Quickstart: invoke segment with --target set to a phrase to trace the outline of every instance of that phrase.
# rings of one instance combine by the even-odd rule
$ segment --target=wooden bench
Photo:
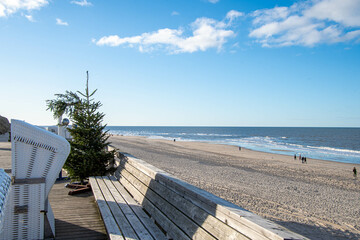
[[[174,177],[141,160],[126,154],[121,160],[118,168],[114,175],[109,177],[91,177],[90,181],[93,191],[110,239],[231,239],[307,239],[302,236],[285,229],[274,223],[209,193]]]

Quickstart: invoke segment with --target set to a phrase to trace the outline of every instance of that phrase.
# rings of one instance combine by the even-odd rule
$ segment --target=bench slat
[[[150,218],[143,210],[140,204],[135,201],[120,183],[114,176],[110,176],[109,178],[117,191],[121,194],[124,199],[131,209],[132,209],[139,219],[144,225],[148,230],[153,237],[157,240],[168,240],[165,236]]]
[[[154,204],[144,197],[144,195],[136,188],[125,178],[124,177],[120,177],[119,181],[125,188],[129,190],[133,196],[135,200],[141,203],[141,204],[152,217],[157,220],[158,224],[160,224],[162,228],[166,231],[169,237],[175,239],[182,239],[186,240],[186,239],[190,240],[190,238],[179,228],[170,221]]]
[[[110,239],[113,240],[124,240],[124,239],[120,230],[115,220],[112,215],[108,206],[105,201],[104,197],[100,189],[96,179],[94,177],[90,177],[89,180],[92,187],[92,190],[100,211],[103,220]]]
[[[126,163],[122,165],[122,166],[135,176],[147,186],[177,208],[203,228],[219,239],[249,239],[249,238],[240,233],[204,210],[183,197],[183,196],[159,183],[141,171],[130,164]],[[260,235],[258,239],[262,239]]]
[[[121,231],[122,232],[125,239],[128,240],[138,239],[138,237],[125,216],[119,207],[114,198],[101,177],[96,177],[97,180],[100,188],[103,193],[105,199]]]
[[[123,195],[130,195],[126,192],[121,193],[117,190],[113,184],[113,180],[112,182],[108,177],[103,177],[103,179],[110,192],[111,192],[118,205],[121,209],[125,216],[126,217],[136,233],[141,240],[152,240],[154,239],[149,232],[142,223],[122,196]],[[133,207],[142,208],[138,204]],[[154,227],[156,227],[155,224]]]
[[[173,222],[180,228],[189,236],[193,239],[217,239],[211,235],[175,207],[173,205],[157,194],[138,179],[126,170],[124,168],[121,172],[121,175],[128,180],[147,198],[156,206],[161,209],[162,212]],[[154,184],[150,183],[150,185],[156,184],[155,181]]]

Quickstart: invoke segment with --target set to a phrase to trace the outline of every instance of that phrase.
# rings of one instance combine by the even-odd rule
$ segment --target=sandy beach
[[[312,159],[308,159],[307,164],[302,164],[300,160],[295,160],[290,156],[252,151],[244,148],[240,151],[237,146],[211,144],[198,142],[187,142],[150,139],[142,137],[112,136],[109,141],[122,152],[126,152],[170,173],[179,178],[225,199],[311,239],[360,239],[360,179],[354,179],[352,172],[354,165],[360,170],[360,165],[341,163]]]
[[[12,143],[8,142],[8,134],[3,134],[5,135],[0,135],[0,168],[7,169],[11,169],[11,144]]]

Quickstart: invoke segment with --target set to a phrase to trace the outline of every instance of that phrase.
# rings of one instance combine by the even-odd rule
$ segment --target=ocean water
[[[328,160],[340,162],[353,163],[360,164],[360,128],[333,128],[279,127],[138,127],[108,126],[109,133],[127,136],[142,136],[150,138],[183,141],[199,141],[220,144],[225,144],[239,146],[254,150],[289,155],[300,154],[309,158]]]

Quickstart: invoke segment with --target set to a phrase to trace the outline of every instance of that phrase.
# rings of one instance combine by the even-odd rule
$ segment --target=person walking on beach
[[[357,170],[355,166],[353,169],[353,173],[355,180],[357,177]]]
[[[241,151],[241,147],[239,145],[239,151]]]
[[[294,154],[294,160],[296,160],[296,154]]]

